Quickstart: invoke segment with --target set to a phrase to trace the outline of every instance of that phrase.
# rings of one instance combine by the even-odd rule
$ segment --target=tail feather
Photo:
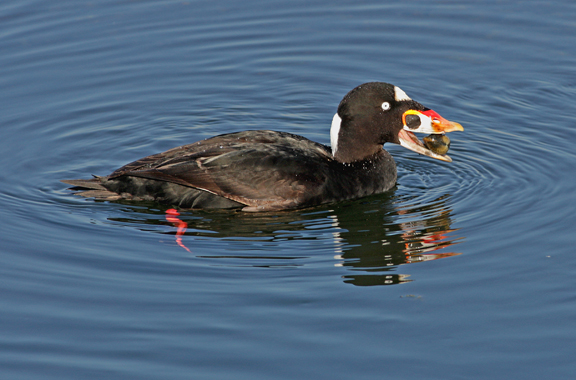
[[[107,189],[101,184],[100,177],[98,177],[91,179],[65,180],[61,180],[61,182],[74,186],[69,189],[78,192],[74,194],[88,198],[94,198],[100,200],[117,200],[122,198],[120,195]]]
[[[71,190],[84,190],[88,189],[99,190],[107,190],[103,185],[102,187],[101,181],[97,177],[92,179],[88,179],[66,180],[61,180],[61,182],[74,186]]]

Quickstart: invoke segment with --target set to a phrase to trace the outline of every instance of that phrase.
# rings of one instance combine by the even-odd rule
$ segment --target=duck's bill
[[[431,157],[440,160],[448,162],[452,162],[452,159],[448,155],[444,154],[440,154],[436,153],[424,146],[424,144],[411,132],[405,130],[401,130],[398,136],[400,141],[400,145],[404,147],[417,153]]]
[[[448,121],[432,110],[421,111],[413,110],[409,110],[404,113],[403,118],[404,127],[398,134],[400,145],[415,152],[429,157],[447,162],[452,162],[451,158],[445,154],[440,154],[431,150],[427,147],[415,136],[414,132],[433,134],[442,134],[455,131],[464,131],[463,127],[458,123]]]

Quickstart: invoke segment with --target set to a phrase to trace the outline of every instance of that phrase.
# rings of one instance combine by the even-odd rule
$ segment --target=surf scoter
[[[81,195],[101,200],[148,200],[184,208],[241,208],[245,211],[267,211],[299,208],[367,196],[387,191],[395,185],[397,177],[395,161],[382,145],[388,142],[399,144],[418,153],[447,162],[452,161],[447,155],[435,153],[420,142],[413,132],[436,134],[463,130],[462,125],[447,120],[409,97],[398,87],[386,83],[373,82],[360,85],[349,92],[340,103],[331,125],[331,148],[294,134],[264,130],[247,131],[220,135],[143,158],[123,166],[107,176],[83,180],[63,180]]]

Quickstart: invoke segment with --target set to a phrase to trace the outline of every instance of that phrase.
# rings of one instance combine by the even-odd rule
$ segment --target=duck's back
[[[101,199],[120,199],[151,200],[174,205],[184,208],[224,208],[243,207],[247,211],[287,209],[318,203],[318,197],[322,197],[335,163],[329,148],[300,136],[282,132],[266,131],[246,131],[222,135],[179,147],[132,162],[118,169],[108,176],[86,181],[66,181],[73,185],[91,190],[84,195]]]

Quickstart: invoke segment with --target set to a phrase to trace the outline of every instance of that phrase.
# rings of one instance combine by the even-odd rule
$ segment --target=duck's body
[[[233,208],[244,207],[244,211],[260,211],[297,208],[349,199],[387,191],[396,184],[396,166],[390,154],[382,149],[369,159],[347,164],[336,161],[332,156],[330,148],[293,134],[270,131],[246,131],[222,135],[180,147],[130,163],[105,177],[99,177],[89,180],[73,180],[66,183],[92,190],[82,195],[109,200],[126,199],[155,201],[184,208]]]
[[[83,190],[77,194],[103,200],[149,200],[185,208],[241,208],[245,211],[264,211],[299,208],[386,192],[396,184],[396,166],[390,154],[381,148],[385,142],[418,145],[410,132],[406,133],[406,114],[429,117],[425,108],[412,100],[396,87],[385,83],[368,83],[353,90],[342,100],[333,121],[331,133],[332,148],[316,143],[300,136],[282,132],[266,131],[247,131],[221,135],[146,157],[121,167],[108,176],[84,180],[65,180],[64,182],[75,186],[73,190]],[[431,133],[439,133],[462,129],[459,125],[442,119],[444,128]],[[448,161],[447,156],[438,156],[431,152],[418,152]],[[414,150],[425,149],[420,145],[415,147],[406,146]]]

